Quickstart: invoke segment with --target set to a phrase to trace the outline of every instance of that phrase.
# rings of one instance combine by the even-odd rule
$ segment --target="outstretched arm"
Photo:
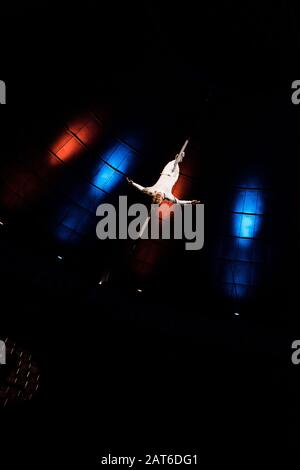
[[[126,178],[128,183],[138,189],[139,191],[143,192],[145,188],[145,187],[134,182],[130,179],[128,177]]]
[[[164,198],[176,204],[184,205],[187,204],[197,204],[201,202],[198,200],[181,200],[177,198],[172,194],[166,194]]]
[[[202,202],[198,200],[180,200],[176,198],[174,199],[176,199],[176,203],[181,205],[190,204],[198,204]]]

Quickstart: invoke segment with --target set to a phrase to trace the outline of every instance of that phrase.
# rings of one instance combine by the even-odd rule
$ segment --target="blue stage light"
[[[243,187],[247,185],[242,183],[242,188],[236,190],[236,196],[233,202],[232,209],[230,234],[223,249],[223,257],[225,260],[223,280],[226,295],[235,299],[239,299],[247,297],[256,283],[258,268],[257,262],[260,260],[261,253],[260,238],[263,227],[262,221],[265,208],[264,191],[258,188],[259,183],[253,179],[248,181],[249,187]]]
[[[124,174],[131,173],[136,161],[136,154],[131,148],[124,144],[114,140],[113,143],[99,156],[98,161],[90,170],[86,181],[81,181],[78,187],[73,190],[71,196],[72,201],[62,208],[59,216],[60,224],[56,230],[56,235],[58,239],[72,243],[79,241],[84,234],[91,228],[93,224],[96,226],[96,209],[99,204],[112,194],[124,180]]]

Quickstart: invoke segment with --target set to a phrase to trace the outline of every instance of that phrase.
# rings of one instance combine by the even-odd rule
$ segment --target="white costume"
[[[180,200],[175,197],[172,192],[173,188],[177,181],[179,177],[179,171],[178,156],[176,159],[169,162],[164,168],[159,179],[153,186],[149,187],[144,187],[136,183],[132,182],[132,185],[141,191],[153,197],[157,193],[161,193],[164,199],[168,200],[174,203],[183,204],[191,204],[193,201],[184,200]]]

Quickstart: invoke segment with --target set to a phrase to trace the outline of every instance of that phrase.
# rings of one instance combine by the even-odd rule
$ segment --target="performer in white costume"
[[[161,204],[165,200],[171,201],[171,202],[179,204],[196,204],[201,202],[197,200],[180,200],[174,196],[172,192],[173,188],[177,181],[179,177],[179,164],[183,159],[185,155],[184,151],[188,143],[188,139],[184,145],[179,154],[176,155],[175,159],[169,162],[164,168],[158,181],[152,186],[148,187],[144,187],[132,181],[131,179],[127,178],[127,182],[142,192],[152,197],[152,202],[155,204]]]

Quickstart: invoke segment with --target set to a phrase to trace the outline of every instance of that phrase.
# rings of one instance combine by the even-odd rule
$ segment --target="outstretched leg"
[[[182,161],[185,155],[185,148],[187,147],[189,140],[186,140],[183,146],[178,154],[176,155],[174,164],[173,171],[175,171],[176,166]]]
[[[188,144],[189,140],[187,139],[184,144],[177,156],[176,158],[176,162],[178,163],[182,161],[185,155],[185,150]]]

